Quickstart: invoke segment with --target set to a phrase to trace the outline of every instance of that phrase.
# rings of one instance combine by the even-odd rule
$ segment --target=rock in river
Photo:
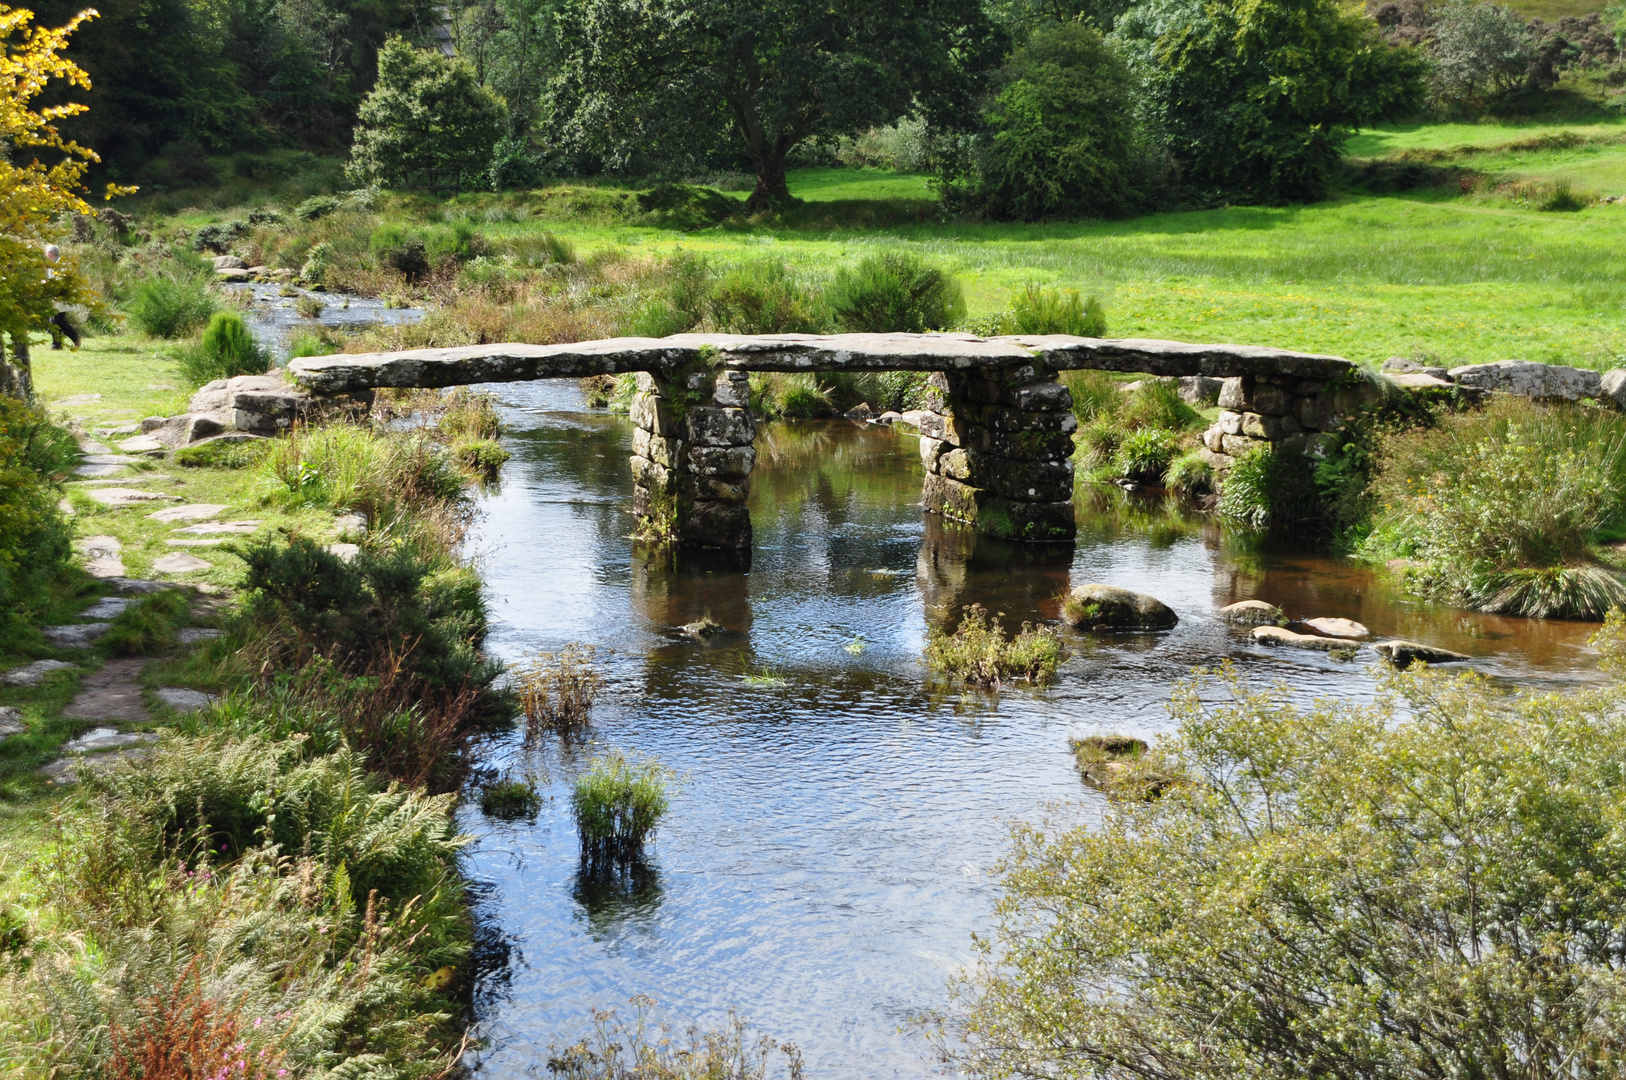
[[[1329,637],[1361,640],[1370,637],[1371,633],[1367,627],[1353,620],[1338,618],[1323,617],[1305,620],[1305,624],[1321,634]]]
[[[1331,652],[1352,652],[1359,647],[1353,642],[1348,640],[1295,633],[1289,630],[1274,626],[1258,626],[1253,630],[1251,635],[1254,641],[1267,645],[1282,645]]]
[[[1264,625],[1285,626],[1288,621],[1281,609],[1264,601],[1254,600],[1243,600],[1215,611],[1215,617],[1223,621],[1242,626],[1259,626]]]
[[[1401,639],[1391,639],[1374,644],[1373,649],[1398,668],[1405,669],[1417,660],[1431,664],[1471,661],[1471,656],[1457,652]]]
[[[1087,584],[1074,588],[1063,604],[1063,618],[1073,627],[1083,629],[1105,628],[1128,629],[1170,629],[1178,623],[1178,616],[1162,602],[1151,596],[1116,587],[1100,584]]]

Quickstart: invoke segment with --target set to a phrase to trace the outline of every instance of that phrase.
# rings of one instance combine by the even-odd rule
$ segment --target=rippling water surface
[[[505,661],[578,641],[595,645],[608,680],[586,738],[527,753],[509,736],[486,748],[487,764],[539,773],[549,800],[534,822],[496,823],[466,806],[461,825],[477,837],[467,864],[479,887],[488,966],[476,989],[481,1071],[490,1076],[546,1076],[550,1045],[574,1043],[592,1028],[592,1012],[648,994],[659,1019],[716,1028],[733,1008],[764,1031],[802,1046],[809,1078],[922,1077],[938,1072],[910,1017],[945,1003],[948,979],[972,958],[972,933],[987,930],[1010,823],[1096,812],[1072,765],[1068,737],[1106,731],[1149,735],[1168,728],[1168,686],[1195,666],[1231,658],[1255,679],[1284,681],[1302,695],[1369,696],[1371,653],[1354,662],[1254,648],[1210,615],[1235,599],[1267,598],[1298,618],[1332,615],[1476,655],[1480,670],[1525,684],[1562,685],[1593,678],[1584,625],[1482,617],[1407,603],[1365,572],[1319,556],[1261,553],[1235,544],[1200,519],[1116,497],[1082,508],[1079,543],[1059,551],[968,538],[918,511],[921,470],[914,437],[841,421],[764,426],[751,500],[757,542],[748,568],[725,560],[669,562],[636,550],[630,540],[630,428],[624,418],[586,410],[572,384],[526,383],[499,387],[514,456],[475,536],[496,624],[489,647]],[[1006,624],[1057,617],[1057,594],[1091,580],[1154,593],[1182,618],[1170,634],[1069,640],[1075,651],[1052,690],[967,699],[929,678],[918,660],[927,628],[973,601],[1005,615]],[[652,755],[684,776],[645,869],[615,882],[581,878],[567,799],[571,778],[602,748]],[[682,636],[676,628],[706,614],[728,629],[707,644]]]

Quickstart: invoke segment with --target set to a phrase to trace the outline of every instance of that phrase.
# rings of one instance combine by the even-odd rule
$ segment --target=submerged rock
[[[723,632],[725,628],[720,624],[707,617],[681,626],[680,631],[686,635],[704,640]]]
[[[1261,644],[1275,646],[1285,646],[1336,653],[1352,653],[1359,647],[1350,640],[1302,634],[1274,626],[1259,626],[1254,628],[1251,634],[1252,639]]]
[[[1431,664],[1464,662],[1473,659],[1469,655],[1437,647],[1433,647],[1402,639],[1391,639],[1373,644],[1373,649],[1396,667],[1402,669],[1408,668],[1413,662],[1420,661]]]
[[[1223,621],[1242,626],[1259,626],[1263,625],[1286,626],[1289,621],[1280,608],[1263,601],[1255,600],[1244,600],[1232,604],[1215,611],[1215,617]]]
[[[1165,604],[1153,597],[1122,588],[1100,584],[1086,584],[1075,588],[1063,602],[1063,618],[1073,627],[1082,629],[1105,628],[1128,629],[1170,629],[1178,623],[1178,616]]]
[[[1329,637],[1362,640],[1372,636],[1368,628],[1356,621],[1342,618],[1320,617],[1306,620],[1303,623],[1321,634]]]
[[[1148,749],[1147,742],[1134,737],[1121,735],[1103,735],[1069,741],[1084,782],[1110,796],[1148,800],[1158,797],[1180,781],[1178,777],[1145,769],[1139,764]]]

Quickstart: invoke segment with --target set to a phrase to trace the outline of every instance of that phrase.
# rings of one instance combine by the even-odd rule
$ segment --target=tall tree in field
[[[1002,59],[1004,40],[977,0],[583,0],[563,15],[560,36],[569,51],[548,95],[555,137],[561,148],[600,155],[614,168],[640,159],[684,160],[731,148],[751,161],[758,179],[747,206],[754,210],[789,200],[785,158],[796,145],[891,123],[917,109],[939,126],[967,123],[982,74]]]
[[[61,305],[98,303],[70,262],[47,269],[45,248],[61,231],[52,221],[60,215],[91,213],[80,194],[83,172],[99,159],[93,151],[63,138],[56,123],[85,111],[81,103],[35,108],[35,100],[54,79],[87,90],[90,79],[76,64],[60,55],[73,31],[95,12],[82,12],[57,29],[33,26],[32,11],[0,5],[0,164],[0,329],[11,341],[18,372],[0,371],[10,391],[30,394],[28,335],[44,329]],[[128,190],[108,185],[107,198]]]

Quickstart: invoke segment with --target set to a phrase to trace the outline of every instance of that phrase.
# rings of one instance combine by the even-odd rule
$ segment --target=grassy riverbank
[[[0,1066],[24,1076],[62,1069],[113,1076],[169,1075],[155,1056],[183,1036],[194,1067],[256,1078],[339,1070],[435,1076],[453,1064],[461,1045],[470,931],[451,815],[469,734],[506,713],[487,687],[495,671],[474,653],[485,629],[477,579],[454,559],[473,481],[436,433],[433,413],[420,424],[339,422],[301,439],[201,463],[140,461],[105,478],[64,484],[74,537],[114,552],[128,576],[178,585],[139,595],[106,636],[84,648],[58,648],[26,626],[0,640],[0,670],[43,658],[68,664],[33,686],[0,686],[0,706],[15,707],[25,730],[0,744]],[[130,336],[88,340],[83,351],[36,354],[36,389],[54,419],[114,447],[141,416],[178,412],[190,394],[161,344]],[[99,767],[80,778],[38,771],[87,729],[107,726],[125,738],[158,737],[137,748],[138,767],[102,753]],[[37,621],[63,625],[118,587],[70,567]],[[326,439],[330,455],[289,483],[277,457]],[[91,496],[117,486],[166,498],[112,507]],[[166,571],[158,560],[181,553],[202,561],[196,568]],[[191,519],[152,518],[166,508],[195,508]],[[179,691],[207,692],[214,702],[200,710]],[[372,528],[339,518],[361,509]],[[244,523],[227,535],[207,531],[223,522]],[[326,546],[342,538],[357,542],[351,553]]]

